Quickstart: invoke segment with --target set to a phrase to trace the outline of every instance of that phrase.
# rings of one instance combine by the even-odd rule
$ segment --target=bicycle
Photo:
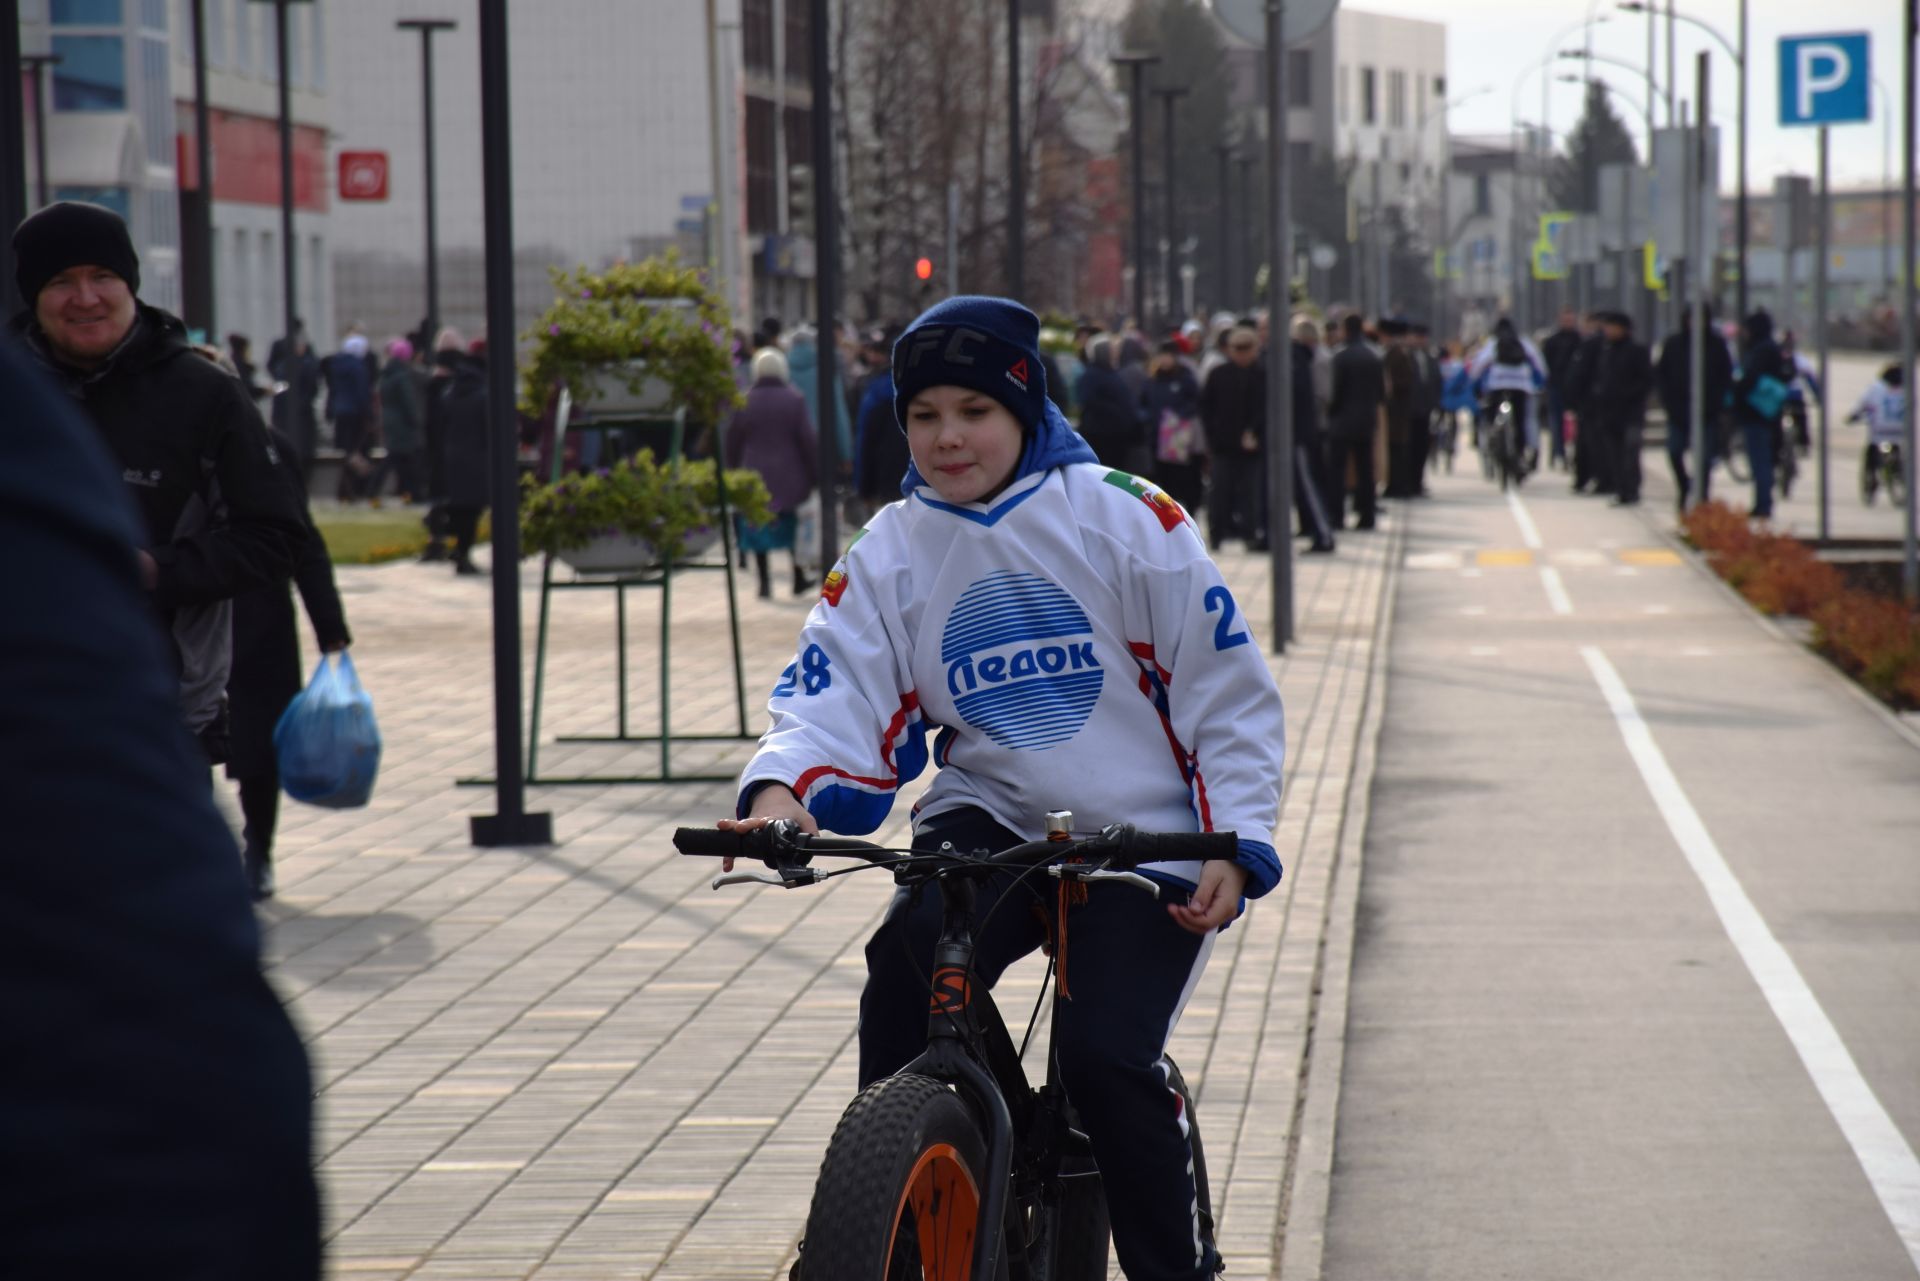
[[[1006,868],[1021,868],[1020,880],[1043,871],[1066,889],[1099,881],[1127,885],[1158,896],[1160,885],[1131,869],[1157,860],[1235,858],[1238,842],[1232,833],[1143,833],[1120,823],[1088,838],[1070,839],[1071,813],[1048,813],[1048,838],[992,854],[961,854],[948,842],[935,851],[883,847],[859,840],[802,834],[794,823],[779,820],[749,832],[680,828],[673,841],[682,854],[757,859],[768,869],[723,872],[712,887],[750,883],[797,889],[860,871],[890,869],[897,883],[916,891],[937,882],[943,895],[943,923],[931,977],[926,1051],[894,1075],[867,1086],[844,1111],[821,1164],[792,1281],[1105,1281],[1110,1230],[1099,1174],[1058,1075],[1051,1029],[1059,1026],[1057,969],[1064,938],[1049,949],[1047,977],[1018,1051],[991,995],[972,970],[977,883]],[[1191,1093],[1169,1057],[1169,1086],[1180,1095],[1189,1125],[1201,1238],[1213,1246],[1213,1219],[1202,1145]],[[1049,986],[1055,993],[1044,1086],[1033,1088],[1021,1064]],[[863,865],[824,871],[807,866],[815,854],[864,859]]]
[[[1863,505],[1870,507],[1874,504],[1877,490],[1884,488],[1890,505],[1899,506],[1905,502],[1905,480],[1904,463],[1901,449],[1898,443],[1870,443],[1863,461],[1860,484]]]
[[[1494,402],[1491,430],[1482,435],[1486,445],[1483,469],[1490,479],[1497,475],[1502,492],[1517,486],[1524,480],[1524,433],[1511,399],[1503,395]]]

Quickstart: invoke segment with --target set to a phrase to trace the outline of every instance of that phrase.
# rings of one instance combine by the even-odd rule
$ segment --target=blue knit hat
[[[956,296],[934,305],[913,322],[894,344],[892,355],[895,417],[904,430],[908,407],[916,396],[930,387],[946,385],[965,387],[991,397],[1012,411],[1029,437],[1045,419],[1048,396],[1045,373],[1038,346],[1039,320],[1029,309],[1012,300],[982,296]]]

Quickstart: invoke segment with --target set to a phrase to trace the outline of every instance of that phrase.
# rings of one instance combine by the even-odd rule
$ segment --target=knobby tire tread
[[[962,1100],[942,1083],[922,1075],[901,1075],[879,1081],[862,1091],[842,1114],[823,1159],[807,1221],[799,1272],[806,1281],[881,1281],[890,1263],[885,1256],[905,1181],[921,1151],[933,1141],[952,1143],[968,1163],[984,1201],[987,1180],[985,1140]]]

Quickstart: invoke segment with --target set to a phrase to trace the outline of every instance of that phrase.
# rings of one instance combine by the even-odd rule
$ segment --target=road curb
[[[1362,711],[1335,849],[1332,892],[1321,930],[1320,952],[1312,983],[1313,1000],[1300,1071],[1299,1113],[1292,1128],[1294,1140],[1288,1155],[1274,1254],[1278,1264],[1275,1275],[1288,1281],[1320,1281],[1322,1271],[1339,1100],[1344,1064],[1348,1005],[1364,844],[1369,820],[1371,792],[1383,721],[1392,624],[1408,523],[1404,518],[1394,521],[1382,577]]]
[[[1916,750],[1920,752],[1920,732],[1802,641],[1790,634],[1775,621],[1758,610],[1719,575],[1700,552],[1672,530],[1663,528],[1658,518],[1643,510],[1640,515],[1652,532],[1680,556],[1682,560],[1736,606],[1761,631],[1820,670],[1829,681],[1835,683],[1857,702],[1878,717],[1889,730]]]

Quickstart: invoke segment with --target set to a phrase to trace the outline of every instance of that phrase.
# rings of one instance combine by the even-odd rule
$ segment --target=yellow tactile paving
[[[1640,567],[1679,567],[1682,563],[1680,556],[1674,551],[1664,548],[1628,548],[1618,552],[1618,559],[1623,564]]]
[[[1509,567],[1526,567],[1534,564],[1534,554],[1528,549],[1484,549],[1476,552],[1475,563],[1482,568]]]

